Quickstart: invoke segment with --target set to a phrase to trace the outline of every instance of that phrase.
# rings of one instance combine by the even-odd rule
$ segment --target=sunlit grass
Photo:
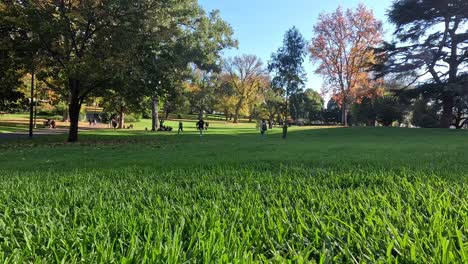
[[[17,263],[34,262],[139,263],[242,263],[265,262],[282,263],[289,260],[296,263],[468,263],[468,163],[468,132],[434,129],[341,128],[291,128],[287,141],[281,140],[281,129],[270,130],[263,140],[253,124],[232,125],[213,122],[212,126],[201,139],[194,128],[187,126],[184,134],[147,132],[142,129],[90,131],[82,133],[78,144],[66,144],[64,136],[38,137],[32,140],[5,141],[0,144],[0,233],[0,261]]]

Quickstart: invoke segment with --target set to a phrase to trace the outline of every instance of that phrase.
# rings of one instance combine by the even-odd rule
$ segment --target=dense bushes
[[[413,111],[412,122],[415,126],[427,128],[434,128],[438,126],[439,122],[439,115],[437,109],[434,105],[431,105],[428,101],[423,99],[420,99],[415,102]]]
[[[358,105],[357,103],[353,105],[351,114],[353,123],[358,124],[365,124],[369,126],[374,126],[376,121],[384,126],[391,126],[395,122],[401,122],[403,118],[405,111],[406,107],[400,103],[398,97],[390,95],[386,95],[381,97],[375,98],[363,98],[361,102]]]

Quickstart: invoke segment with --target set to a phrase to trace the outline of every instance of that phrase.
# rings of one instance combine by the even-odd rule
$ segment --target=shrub
[[[427,128],[434,128],[438,126],[439,121],[439,117],[437,112],[437,108],[431,105],[426,101],[428,100],[419,100],[415,102],[413,112],[412,123],[416,126]]]
[[[398,121],[396,122],[400,122],[403,118],[403,107],[400,105],[397,97],[387,95],[377,99],[376,100],[375,106],[376,118],[378,122],[385,126],[391,126],[393,122]]]

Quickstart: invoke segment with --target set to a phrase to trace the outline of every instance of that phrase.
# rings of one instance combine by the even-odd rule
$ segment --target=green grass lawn
[[[66,135],[43,136],[30,140],[0,140],[0,260],[4,262],[169,263],[191,262],[206,263],[292,262],[343,263],[468,263],[468,131],[429,129],[368,128],[291,128],[286,141],[281,140],[281,129],[273,129],[263,140],[252,124],[233,125],[210,121],[210,129],[200,139],[192,121],[186,121],[183,135],[172,132],[151,133],[143,130],[149,123],[142,121],[132,130],[111,130],[87,131],[80,134],[80,143],[65,144]],[[176,129],[178,123],[167,123]]]

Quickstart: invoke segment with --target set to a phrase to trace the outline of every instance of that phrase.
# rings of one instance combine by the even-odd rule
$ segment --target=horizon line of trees
[[[242,115],[251,122],[256,119],[266,119],[273,123],[340,123],[344,125],[391,125],[395,122],[410,124],[421,127],[463,128],[468,122],[468,33],[462,31],[468,21],[468,5],[467,1],[400,0],[393,3],[388,12],[389,19],[396,27],[393,42],[384,42],[382,35],[382,23],[375,18],[372,11],[361,4],[354,9],[337,8],[334,12],[321,14],[314,27],[312,40],[308,43],[294,26],[285,33],[283,44],[271,57],[266,66],[256,55],[243,55],[222,59],[221,52],[225,49],[237,46],[231,26],[221,18],[218,10],[207,14],[195,0],[170,1],[142,0],[73,1],[10,1],[0,4],[0,111],[11,111],[25,109],[30,79],[36,80],[37,93],[30,100],[42,96],[70,122],[69,142],[78,140],[78,123],[83,106],[92,102],[119,116],[119,127],[125,127],[126,114],[139,113],[152,118],[152,131],[157,131],[161,111],[166,117],[171,113],[192,113],[201,116],[205,113],[223,113],[226,119],[237,123]],[[315,72],[323,77],[324,83],[321,93],[305,88],[306,76],[303,64],[308,55],[317,66]],[[332,98],[324,108],[324,94]]]

